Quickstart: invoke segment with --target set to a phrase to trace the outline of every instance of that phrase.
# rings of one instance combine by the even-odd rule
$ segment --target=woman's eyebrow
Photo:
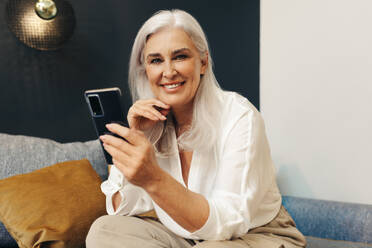
[[[176,54],[183,52],[188,52],[191,50],[188,48],[179,48],[181,49],[177,49],[173,51],[172,52],[173,55]],[[161,54],[159,53],[151,53],[147,55],[146,58],[153,57],[161,57]]]
[[[159,53],[151,53],[147,55],[147,59],[149,57],[159,57],[162,55]]]
[[[188,52],[191,50],[188,48],[179,48],[181,49],[177,49],[172,52],[172,54],[175,54],[187,51]]]

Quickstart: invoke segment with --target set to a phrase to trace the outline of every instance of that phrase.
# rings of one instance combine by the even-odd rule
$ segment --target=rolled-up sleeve
[[[143,189],[128,182],[120,171],[115,165],[112,165],[110,171],[108,179],[101,184],[101,191],[105,194],[106,198],[106,210],[109,215],[135,215],[143,213],[152,210],[153,206],[152,201],[150,197]],[[112,202],[113,195],[118,192],[119,192],[121,196],[121,201],[119,205],[115,211]]]
[[[202,228],[190,234],[190,236],[197,239],[212,240],[225,240],[242,236],[252,228],[266,224],[274,218],[280,209],[281,203],[281,197],[276,185],[275,176],[275,168],[272,161],[268,142],[266,137],[264,124],[261,116],[259,112],[255,110],[250,110],[239,116],[233,123],[225,135],[221,148],[218,169],[215,186],[212,192],[207,198],[210,210],[208,219]]]

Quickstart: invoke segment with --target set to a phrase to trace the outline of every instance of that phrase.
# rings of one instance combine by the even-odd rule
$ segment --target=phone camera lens
[[[99,95],[89,95],[88,98],[92,112],[94,116],[102,116],[103,114],[99,97],[97,96]]]

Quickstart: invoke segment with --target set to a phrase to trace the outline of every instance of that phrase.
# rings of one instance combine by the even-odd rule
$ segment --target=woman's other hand
[[[148,99],[144,100],[139,100],[134,103],[131,107],[128,112],[128,116],[127,117],[129,125],[131,129],[135,129],[145,131],[152,127],[159,121],[166,121],[166,116],[170,110],[170,106],[156,99]]]
[[[162,171],[157,163],[154,150],[152,145],[148,140],[142,131],[121,126],[117,124],[109,124],[105,126],[109,129],[108,130],[124,138],[125,140],[109,135],[99,136],[103,143],[105,150],[112,156],[114,165],[121,171],[128,181],[147,190],[156,181],[161,179]]]

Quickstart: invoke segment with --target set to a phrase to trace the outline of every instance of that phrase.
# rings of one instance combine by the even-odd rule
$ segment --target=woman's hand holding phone
[[[166,116],[170,110],[170,106],[156,99],[148,99],[144,100],[139,100],[134,103],[131,107],[128,112],[127,120],[130,127],[138,130],[145,131],[152,127],[159,121],[166,121]]]
[[[131,107],[128,112],[127,118],[130,129],[116,124],[106,125],[107,129],[114,134],[116,134],[115,136],[107,135],[100,136],[101,141],[103,142],[104,148],[112,157],[113,163],[131,183],[146,188],[151,182],[162,174],[159,166],[157,165],[155,155],[154,148],[144,135],[142,131],[149,129],[159,121],[163,121],[166,120],[166,116],[170,110],[171,107],[156,99],[149,99],[136,101]],[[121,197],[118,191],[112,198],[115,210],[121,201]],[[117,135],[124,139],[117,138],[116,135]]]
[[[163,176],[162,170],[157,163],[154,149],[152,144],[148,140],[142,131],[126,127],[116,124],[108,124],[106,126],[109,131],[123,138],[118,138],[111,135],[102,135],[100,138],[106,151],[112,156],[113,163],[123,174],[127,180],[133,184],[141,187],[146,190],[150,189],[154,181],[160,180],[159,177]]]

